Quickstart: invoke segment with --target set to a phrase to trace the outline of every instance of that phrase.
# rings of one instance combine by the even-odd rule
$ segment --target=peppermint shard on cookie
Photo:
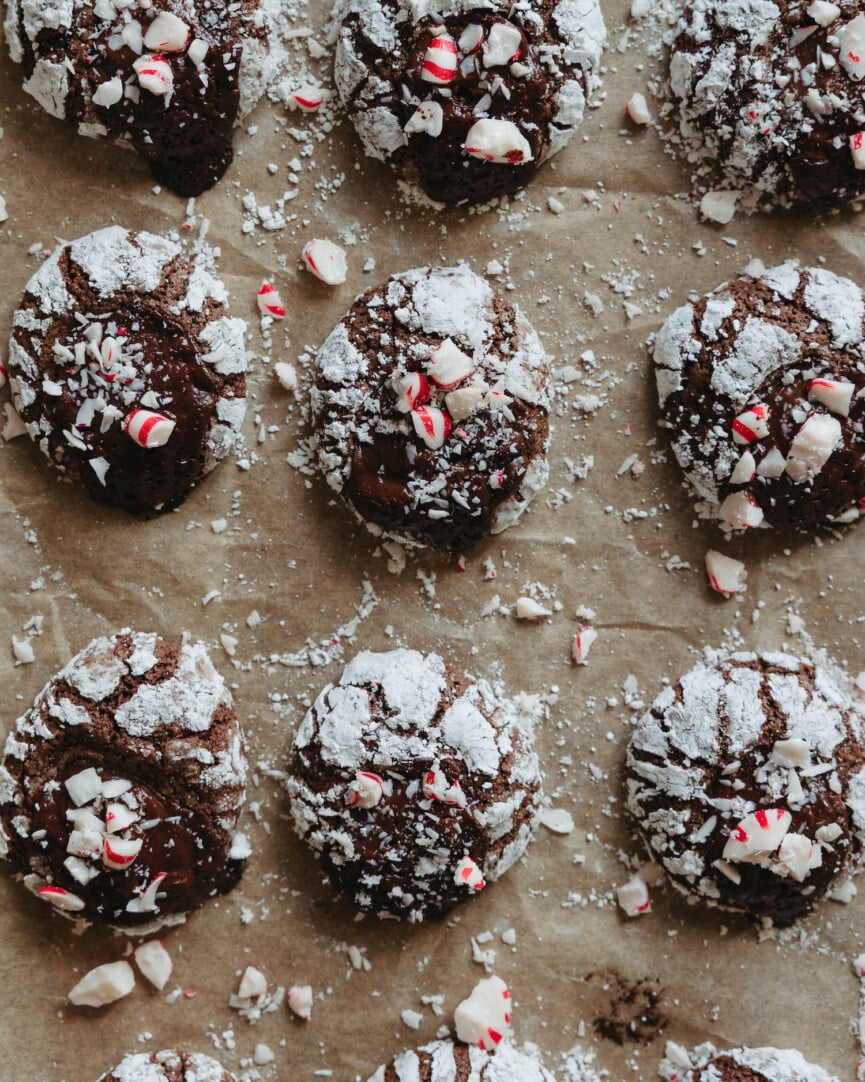
[[[123,0],[61,0],[55,3],[33,3],[28,0],[6,0],[5,32],[11,58],[24,68],[24,89],[50,114],[75,126],[82,135],[105,138],[132,148],[148,162],[157,180],[184,197],[199,195],[218,181],[231,164],[233,127],[256,104],[284,60],[285,15],[280,13],[280,0],[245,0],[244,4],[216,0],[155,0],[151,3]]]
[[[100,1077],[99,1082],[236,1082],[235,1076],[210,1057],[202,1054],[168,1049],[153,1053],[135,1053],[128,1055],[113,1069]]]
[[[598,70],[607,34],[598,0],[546,0],[542,3],[477,0],[338,0],[334,15],[340,24],[335,65],[336,85],[368,155],[385,162],[412,185],[418,185],[432,200],[443,203],[481,202],[516,191],[530,181],[540,164],[565,146],[582,121],[588,100],[599,86]]]
[[[368,1082],[438,1082],[451,1079],[461,1082],[554,1082],[554,1077],[543,1065],[537,1049],[530,1045],[520,1049],[508,1042],[501,1043],[493,1055],[476,1046],[450,1040],[438,1040],[415,1051],[406,1051],[399,1055],[389,1064],[381,1067],[369,1078]]]
[[[691,486],[726,530],[740,530],[766,525],[778,530],[812,531],[857,521],[865,504],[865,301],[858,285],[823,268],[802,268],[790,262],[769,270],[758,269],[675,311],[655,336],[653,348],[660,408],[675,454]]]
[[[49,682],[7,739],[0,775],[0,850],[33,893],[66,916],[112,925],[130,931],[175,921],[237,885],[247,853],[246,840],[235,832],[245,795],[246,760],[241,729],[227,688],[201,643],[124,630],[111,637],[94,640]]]
[[[487,282],[462,265],[448,268],[422,268],[398,275],[361,295],[319,349],[312,401],[319,465],[328,482],[374,531],[418,544],[457,549],[512,526],[547,480],[551,391],[547,357],[538,337],[518,308],[492,292]]]
[[[807,1062],[799,1051],[791,1049],[779,1049],[770,1047],[738,1048],[722,1051],[707,1043],[690,1050],[668,1041],[665,1057],[658,1069],[659,1077],[670,1082],[839,1082],[835,1076],[831,1076],[821,1068]]]
[[[14,403],[33,441],[64,478],[82,483],[93,498],[133,513],[152,514],[179,506],[196,483],[235,448],[246,409],[245,322],[226,315],[227,290],[200,258],[194,263],[174,241],[152,234],[109,227],[57,248],[30,280],[13,321],[9,358],[9,375]]]
[[[296,831],[318,855],[334,887],[362,909],[416,921],[443,913],[500,877],[522,856],[534,834],[540,812],[541,776],[533,744],[533,720],[522,704],[502,697],[484,680],[475,681],[449,668],[440,656],[402,649],[385,653],[361,652],[345,669],[338,683],[322,690],[296,734],[287,784]]]
[[[784,927],[801,917],[859,867],[865,836],[865,715],[845,676],[828,665],[779,653],[735,653],[731,655],[711,655],[661,693],[637,725],[628,748],[626,776],[628,808],[651,853],[690,902],[742,913]]]

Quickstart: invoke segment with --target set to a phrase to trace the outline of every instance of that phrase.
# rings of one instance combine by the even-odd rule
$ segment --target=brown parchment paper
[[[143,523],[97,506],[55,478],[26,438],[0,446],[0,729],[5,734],[53,672],[95,635],[129,625],[201,636],[233,686],[255,766],[247,825],[255,851],[241,888],[164,936],[176,967],[171,984],[190,992],[171,1004],[140,980],[135,994],[102,1012],[70,1008],[65,994],[89,967],[121,957],[127,940],[96,928],[78,936],[6,874],[0,875],[0,1082],[91,1082],[130,1051],[178,1045],[215,1053],[240,1075],[259,1041],[277,1052],[265,1079],[364,1078],[394,1053],[432,1038],[485,971],[472,957],[472,936],[493,932],[494,970],[513,988],[516,1039],[540,1044],[550,1066],[576,1042],[592,1049],[613,1080],[652,1078],[664,1044],[618,1046],[595,1035],[592,1023],[610,1004],[602,982],[586,976],[613,967],[628,981],[657,979],[671,1040],[794,1046],[844,1080],[853,1077],[858,987],[848,959],[861,950],[862,894],[849,907],[829,903],[792,935],[763,942],[741,921],[693,911],[663,888],[654,888],[652,915],[629,923],[611,900],[611,888],[629,877],[620,855],[639,853],[622,812],[620,769],[633,711],[625,696],[645,701],[692,664],[695,650],[733,633],[756,647],[801,646],[784,631],[787,608],[800,612],[813,639],[856,670],[863,668],[862,529],[814,544],[759,535],[721,547],[748,562],[748,594],[727,604],[708,594],[702,558],[722,537],[696,517],[656,426],[653,382],[642,342],[691,289],[704,293],[757,256],[769,264],[795,255],[863,280],[863,219],[739,218],[723,229],[700,223],[687,199],[688,173],[665,156],[655,133],[625,127],[623,105],[646,81],[645,55],[622,0],[604,5],[610,32],[604,98],[573,143],[511,207],[482,214],[406,208],[388,171],[365,160],[345,124],[311,145],[293,186],[286,163],[303,152],[305,118],[265,102],[237,136],[238,162],[220,185],[195,203],[194,234],[206,216],[235,312],[250,320],[252,406],[246,424],[248,470],[229,460],[173,515]],[[582,379],[560,386],[549,489],[516,529],[468,554],[466,572],[433,553],[410,558],[401,575],[391,574],[374,541],[333,503],[324,483],[285,462],[305,435],[302,391],[296,401],[279,387],[265,361],[290,360],[319,344],[357,292],[394,271],[463,258],[481,273],[492,259],[505,268],[494,281],[518,300],[544,338],[558,370],[574,365]],[[577,828],[563,837],[542,829],[523,864],[447,920],[414,927],[363,919],[331,895],[314,861],[291,833],[277,772],[308,701],[354,651],[398,645],[437,649],[456,665],[544,698],[547,715],[538,736],[551,804],[571,811]],[[146,170],[131,154],[80,138],[44,114],[24,95],[4,48],[0,62],[0,187],[11,217],[0,229],[0,356],[18,297],[40,258],[27,252],[114,222],[135,228],[182,231],[187,205],[168,193],[155,194]],[[246,964],[261,966],[273,984],[311,983],[317,996],[307,1025],[281,1009],[252,1027],[226,1005]],[[299,269],[299,247],[314,235],[349,239],[350,281],[330,290]],[[506,607],[536,583],[561,609],[537,626],[479,613],[496,593]],[[261,278],[273,277],[290,311],[265,350],[254,306]],[[296,188],[285,229],[242,232],[244,194],[265,205]],[[599,637],[585,669],[569,663],[569,646],[581,604],[595,610]],[[44,617],[33,664],[14,667],[10,642],[37,613]],[[296,23],[322,43],[326,3],[312,0]],[[417,1033],[399,1019],[406,1007],[424,1014]],[[420,1003],[423,996],[444,996],[442,1019]],[[233,662],[219,644],[225,630],[239,640]],[[355,971],[346,947],[363,951],[370,971]],[[583,480],[572,471],[586,455],[595,463]],[[645,472],[618,471],[636,453]],[[596,315],[584,301],[588,292],[604,305]],[[495,563],[496,580],[483,578],[486,558]],[[219,536],[209,526],[219,517],[230,524]],[[513,948],[499,937],[513,927]]]

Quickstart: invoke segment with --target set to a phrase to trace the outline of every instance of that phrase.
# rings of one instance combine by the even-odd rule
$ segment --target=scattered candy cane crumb
[[[643,915],[651,911],[651,902],[647,883],[637,874],[623,885],[615,889],[619,905],[628,917],[633,917]]]
[[[135,948],[133,955],[136,964],[144,976],[156,989],[161,991],[167,983],[173,970],[172,959],[161,940],[151,940]]]
[[[103,1007],[128,995],[135,987],[135,978],[133,970],[129,963],[124,960],[99,966],[90,971],[73,987],[68,996],[69,1001],[76,1006]]]
[[[12,638],[12,649],[15,660],[15,666],[29,664],[35,662],[35,654],[31,643],[29,639],[19,639],[14,636]]]
[[[292,986],[286,995],[286,1001],[288,1006],[292,1012],[305,1021],[310,1019],[313,1000],[313,996],[311,986]]]
[[[567,810],[561,809],[546,809],[542,814],[540,820],[541,824],[553,833],[564,835],[572,833],[574,829],[574,823],[572,815]]]
[[[706,571],[709,585],[716,592],[727,598],[743,593],[746,589],[745,582],[747,575],[747,571],[744,564],[715,550],[709,549],[706,554],[705,559]]]
[[[329,285],[339,285],[345,283],[347,276],[347,264],[345,251],[340,247],[329,240],[316,238],[306,243],[302,251],[302,258],[305,265],[310,272],[322,281]]]
[[[728,191],[712,191],[705,194],[700,203],[700,211],[705,218],[719,224],[727,224],[732,221],[735,215],[737,202],[739,197],[739,193]]]
[[[493,1051],[510,1032],[511,1004],[510,993],[505,982],[496,975],[478,982],[470,996],[458,1005],[454,1014],[455,1025],[458,1038],[465,1043],[478,1045],[482,1049]]]
[[[574,637],[571,652],[571,657],[575,664],[580,665],[587,665],[591,648],[594,643],[598,638],[598,634],[593,627],[587,625],[580,628]]]
[[[649,123],[651,119],[651,114],[645,96],[641,93],[637,92],[632,95],[627,104],[626,110],[628,115],[633,122],[638,125],[645,125]]]
[[[298,377],[297,372],[294,366],[286,362],[277,362],[274,366],[274,373],[280,384],[285,390],[293,392],[297,390],[298,384]]]
[[[515,615],[517,619],[532,621],[553,615],[551,610],[547,609],[531,598],[526,597],[522,597],[517,600],[515,607]]]

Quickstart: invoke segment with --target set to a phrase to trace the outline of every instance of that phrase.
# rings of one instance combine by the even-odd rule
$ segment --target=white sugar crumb
[[[401,1012],[400,1017],[404,1025],[411,1029],[418,1030],[423,1022],[423,1014],[410,1009],[405,1009]]]
[[[574,819],[569,811],[562,809],[545,809],[541,815],[541,824],[553,833],[563,835],[572,833],[575,828]]]
[[[35,661],[35,653],[29,639],[19,639],[14,636],[12,638],[12,649],[16,666],[30,664]]]

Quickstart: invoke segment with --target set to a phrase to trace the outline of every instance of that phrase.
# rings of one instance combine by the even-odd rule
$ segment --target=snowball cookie
[[[759,1048],[740,1048],[722,1052],[707,1042],[691,1051],[668,1042],[666,1057],[658,1068],[658,1075],[669,1082],[838,1082],[838,1079],[806,1061],[799,1052],[791,1049]]]
[[[236,1082],[235,1076],[210,1057],[201,1054],[170,1050],[165,1050],[155,1053],[137,1053],[126,1056],[120,1064],[111,1071],[101,1076],[98,1082]]]
[[[858,864],[865,834],[865,749],[862,714],[845,677],[835,669],[781,653],[708,654],[674,686],[664,689],[636,726],[627,753],[627,804],[649,849],[689,901],[734,910],[784,926],[802,916]]]
[[[96,638],[53,677],[7,739],[0,774],[0,850],[30,890],[68,916],[135,930],[136,926],[166,923],[232,889],[242,874],[246,840],[234,834],[245,795],[246,760],[241,729],[223,679],[213,668],[203,643],[124,630],[109,638]]]
[[[865,493],[865,361],[863,357],[865,302],[859,286],[822,268],[800,269],[796,263],[789,263],[726,283],[701,300],[678,309],[657,333],[653,348],[661,413],[671,436],[673,450],[691,485],[727,528],[738,529],[766,524],[777,529],[807,531],[857,520]]]
[[[245,322],[226,316],[227,291],[200,257],[193,262],[174,241],[146,232],[132,233],[111,226],[59,247],[30,280],[13,322],[9,359],[13,399],[32,439],[65,478],[81,482],[93,498],[131,512],[146,513],[170,510],[183,502],[192,487],[236,446],[246,408]]]
[[[329,685],[319,695],[296,734],[287,784],[296,831],[318,854],[336,890],[352,898],[360,909],[391,913],[415,921],[447,911],[505,873],[525,851],[535,831],[540,811],[541,775],[533,744],[533,720],[523,702],[501,698],[485,680],[475,681],[450,669],[438,655],[400,649],[384,653],[362,652],[347,665],[337,685]]]
[[[765,205],[850,202],[865,194],[865,64],[865,20],[858,2],[842,0],[838,5],[807,0],[691,0],[685,5],[670,51],[670,87],[683,153],[702,172],[721,173],[721,186],[748,191],[750,201]]]
[[[341,21],[335,61],[336,86],[369,156],[391,164],[398,174],[440,203],[480,202],[516,191],[530,181],[542,162],[563,148],[582,121],[588,99],[601,83],[597,73],[607,35],[598,0],[546,0],[542,2],[479,0],[338,0],[334,15]]]
[[[184,197],[198,195],[217,182],[232,162],[232,127],[255,105],[287,56],[280,37],[287,29],[287,16],[280,13],[280,0],[244,0],[243,4],[216,0],[63,0],[52,3],[34,3],[30,0],[6,0],[5,32],[11,58],[24,66],[24,89],[50,114],[75,126],[83,136],[102,137],[133,149],[148,162],[155,179]]]
[[[421,268],[398,275],[361,295],[319,349],[315,386],[311,398],[319,465],[328,482],[369,525],[400,540],[457,549],[513,525],[548,478],[550,376],[546,355],[540,340],[519,309],[492,292],[488,284],[464,265],[446,268]]]
[[[381,1067],[369,1078],[368,1082],[555,1082],[554,1077],[543,1065],[537,1049],[530,1044],[519,1050],[505,1040],[493,1055],[475,1046],[449,1040],[438,1040],[416,1051],[407,1051],[396,1057],[389,1065]]]

